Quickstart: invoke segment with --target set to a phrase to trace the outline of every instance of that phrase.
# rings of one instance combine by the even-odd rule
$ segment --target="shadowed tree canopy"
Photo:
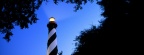
[[[81,31],[80,35],[76,37],[77,38],[73,41],[76,41],[75,45],[76,47],[74,51],[75,52],[71,54],[74,55],[95,55],[99,53],[103,53],[101,52],[102,50],[102,46],[103,42],[102,44],[103,40],[102,37],[97,37],[95,36],[99,36],[99,31],[101,31],[97,28],[95,27],[97,26],[93,26],[89,29],[87,29],[83,31]]]
[[[58,53],[58,55],[62,55],[63,53],[63,51],[62,51]]]
[[[30,24],[37,23],[35,22],[39,19],[36,17],[35,10],[37,10],[39,8],[42,2],[41,0],[0,0],[0,32],[3,34],[5,34],[4,40],[5,39],[8,41],[10,41],[10,36],[14,35],[13,34],[11,30],[15,28],[14,27],[15,25],[20,27],[21,29],[28,28],[29,23]]]
[[[64,2],[70,4],[75,4],[74,8],[75,10],[73,11],[76,11],[82,9],[82,5],[88,3],[86,2],[91,2],[91,3],[95,1],[95,0],[54,0],[54,3],[57,4],[60,2]],[[96,0],[97,1],[99,0]]]
[[[105,18],[106,19],[102,21],[100,26],[97,28],[94,27],[94,26],[90,29],[82,31],[80,35],[76,37],[75,41],[76,41],[75,45],[76,47],[72,55],[88,55],[105,54],[103,55],[110,54],[115,54],[113,55],[121,54],[141,54],[139,53],[143,51],[141,51],[137,50],[142,48],[141,47],[142,39],[141,41],[142,36],[142,32],[141,34],[143,27],[142,29],[143,24],[142,21],[144,10],[144,4],[143,0],[102,0],[97,3],[100,5],[104,12],[102,14]]]

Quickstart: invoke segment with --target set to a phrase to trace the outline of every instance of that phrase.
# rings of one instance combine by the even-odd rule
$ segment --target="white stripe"
[[[48,40],[56,31],[56,29],[54,27],[50,32],[48,36]]]
[[[48,52],[47,55],[49,55],[49,54],[57,45],[57,37],[50,45],[48,48]]]

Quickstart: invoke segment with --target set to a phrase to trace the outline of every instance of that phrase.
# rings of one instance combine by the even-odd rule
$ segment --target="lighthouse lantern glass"
[[[55,21],[55,19],[54,18],[50,18],[49,22],[50,21]]]

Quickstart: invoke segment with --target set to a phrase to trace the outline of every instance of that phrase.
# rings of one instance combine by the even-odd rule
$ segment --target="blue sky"
[[[72,7],[76,6],[72,4],[60,3],[57,5],[56,5],[51,1],[50,1],[47,3],[44,2],[41,6],[37,12],[36,10],[37,16],[39,19],[36,24],[30,25],[28,29],[24,29],[22,30],[18,27],[16,26],[14,30],[12,30],[14,35],[11,37],[11,41],[9,43],[5,41],[2,37],[5,35],[1,34],[0,35],[0,55],[46,55],[47,49],[48,31],[47,25],[49,17],[53,17],[55,18],[58,25],[56,33],[57,33],[58,49],[59,53],[61,51],[63,51],[63,55],[70,55],[73,51],[75,47],[74,43],[76,42],[72,41],[76,38],[75,37],[79,35],[82,30],[90,28],[92,24],[95,25],[99,25],[98,20],[100,21],[102,19],[101,15],[100,15],[102,11],[101,12],[100,6],[94,3],[88,3],[85,5],[84,5],[82,10],[78,10],[77,12],[74,12],[74,8]]]

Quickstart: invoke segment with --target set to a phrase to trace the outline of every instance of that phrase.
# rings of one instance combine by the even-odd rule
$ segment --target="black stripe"
[[[51,43],[51,41],[50,43],[48,38],[47,46],[47,50],[48,48]],[[56,28],[49,28],[48,35],[50,32],[51,31]],[[52,37],[55,33],[51,36]]]
[[[50,53],[49,55],[57,55],[58,51],[57,45]]]
[[[48,48],[49,46],[56,38],[56,31],[48,40]]]

